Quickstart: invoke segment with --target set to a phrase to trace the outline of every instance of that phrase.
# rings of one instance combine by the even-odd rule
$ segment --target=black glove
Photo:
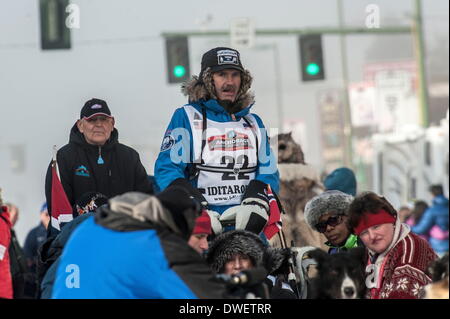
[[[193,187],[186,179],[182,178],[179,178],[175,180],[168,186],[179,186],[185,189],[190,195],[205,207],[207,206],[207,202],[203,195],[201,194],[199,190]]]
[[[262,205],[268,212],[269,202],[269,198],[267,194],[267,184],[262,182],[258,180],[252,180],[248,185],[243,197],[242,203],[252,204],[252,200],[253,201],[257,204]]]

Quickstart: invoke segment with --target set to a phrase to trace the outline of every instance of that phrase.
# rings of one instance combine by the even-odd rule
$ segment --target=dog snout
[[[344,289],[344,293],[347,298],[350,298],[354,296],[355,292],[355,291],[354,287],[350,287],[352,286],[348,287],[345,287]]]

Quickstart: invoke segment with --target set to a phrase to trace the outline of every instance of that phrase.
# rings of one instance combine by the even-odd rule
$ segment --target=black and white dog
[[[311,281],[311,289],[308,298],[315,299],[360,299],[364,297],[366,291],[365,280],[365,249],[362,247],[357,247],[345,252],[336,253],[331,255],[319,249],[309,252],[309,256],[317,261],[317,275]]]

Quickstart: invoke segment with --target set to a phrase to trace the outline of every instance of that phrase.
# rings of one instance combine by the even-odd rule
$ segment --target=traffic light
[[[166,37],[166,53],[167,67],[168,83],[182,83],[190,77],[189,54],[188,42],[188,38],[184,36],[179,37]]]
[[[67,15],[66,10],[69,5],[69,0],[40,0],[39,4],[40,8],[41,46],[42,50],[65,49],[71,49],[70,29],[66,24]]]
[[[324,65],[323,61],[322,42],[320,34],[315,34],[311,35],[301,35],[299,38],[299,42],[301,65],[301,69],[302,81],[306,81],[323,80],[325,77]]]

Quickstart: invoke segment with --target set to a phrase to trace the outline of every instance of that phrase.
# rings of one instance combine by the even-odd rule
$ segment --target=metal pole
[[[403,26],[394,26],[379,28],[374,28],[370,29],[361,27],[346,27],[342,26],[341,28],[331,27],[306,28],[300,29],[261,29],[255,30],[255,36],[293,36],[313,34],[332,34],[336,35],[341,34],[402,34],[411,32],[411,28]],[[229,36],[230,32],[229,30],[219,30],[197,31],[194,30],[190,31],[186,31],[164,32],[160,33],[162,37],[189,36],[204,36],[208,37],[223,36]]]
[[[283,106],[281,88],[282,88],[281,79],[281,65],[279,56],[279,52],[277,43],[273,44],[274,57],[275,75],[275,79],[276,83],[275,84],[277,109],[278,111],[278,128],[280,133],[282,133],[284,124],[283,123],[284,117]]]
[[[351,114],[348,91],[348,77],[347,56],[345,38],[345,34],[340,32],[340,42],[341,54],[342,72],[343,86],[344,90],[343,95],[344,99],[343,103],[344,119],[344,128],[345,150],[344,162],[347,167],[353,169],[353,163],[351,160],[352,156],[352,133],[351,118]],[[342,0],[338,0],[338,12],[339,28],[342,29],[344,28],[343,12]]]
[[[419,99],[421,114],[421,121],[423,127],[428,127],[429,123],[427,81],[426,77],[425,56],[425,48],[423,32],[422,15],[422,7],[421,0],[415,0],[415,13],[413,25],[413,31],[415,47],[416,57],[416,61],[418,68],[419,94]]]

